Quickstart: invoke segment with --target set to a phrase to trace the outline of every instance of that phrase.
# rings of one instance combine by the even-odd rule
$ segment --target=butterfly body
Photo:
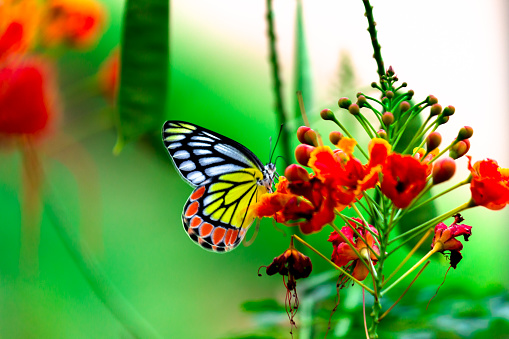
[[[272,187],[276,170],[275,165],[271,163],[264,166],[258,158],[247,148],[231,139],[209,130],[187,122],[179,121],[167,121],[163,127],[162,135],[164,144],[179,174],[195,189],[184,206],[182,217],[184,227],[190,238],[204,248],[217,252],[230,251],[239,245],[253,221],[248,215],[248,209],[251,204],[257,202],[261,195],[272,191]]]

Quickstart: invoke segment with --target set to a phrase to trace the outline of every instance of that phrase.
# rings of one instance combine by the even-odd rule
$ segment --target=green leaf
[[[136,139],[143,135],[158,132],[162,124],[166,107],[166,98],[168,90],[169,38],[169,0],[126,0],[121,48],[121,77],[118,100],[118,138],[113,152],[118,154],[126,143]]]
[[[297,0],[295,36],[295,41],[296,41],[294,53],[295,61],[294,80],[295,78],[295,92],[301,91],[306,112],[309,112],[312,106],[311,74],[310,69],[309,57],[306,44],[303,17],[302,5],[301,0]],[[301,125],[303,122],[299,105],[296,96],[294,100],[295,103],[294,116]]]

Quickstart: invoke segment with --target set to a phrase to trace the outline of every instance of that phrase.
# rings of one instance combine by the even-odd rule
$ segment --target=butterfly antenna
[[[275,150],[280,139],[280,137],[282,133],[283,128],[283,124],[281,124],[279,133],[275,144],[273,149],[272,150],[270,154],[269,163],[272,162],[272,156],[274,155],[275,151]]]
[[[278,155],[276,158],[274,163],[277,163],[277,160],[280,158],[282,158],[285,162],[287,166],[291,164],[290,163],[284,156],[281,155]]]

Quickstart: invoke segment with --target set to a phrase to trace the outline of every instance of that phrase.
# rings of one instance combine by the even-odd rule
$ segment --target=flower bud
[[[355,104],[351,104],[348,109],[349,111],[352,115],[356,115],[360,114],[360,112],[359,105]]]
[[[284,173],[284,175],[290,182],[297,181],[309,181],[309,176],[308,172],[304,168],[299,165],[295,164],[291,164],[291,165],[287,167]]]
[[[298,128],[297,133],[297,137],[299,141],[303,144],[311,145],[312,146],[316,146],[318,145],[316,132],[310,128],[306,126],[302,126]]]
[[[429,95],[426,100],[429,105],[433,105],[438,103],[438,99],[434,96],[433,95]]]
[[[407,87],[407,83],[405,82],[404,81],[401,85],[402,88]]]
[[[322,119],[325,120],[333,120],[334,118],[334,113],[329,109],[323,109],[320,113]]]
[[[387,134],[385,130],[384,129],[380,129],[377,133],[378,134],[380,138],[388,140],[387,139]]]
[[[356,104],[360,107],[365,107],[365,105],[367,101],[364,95],[359,95],[361,96],[358,96]]]
[[[394,97],[394,93],[391,91],[387,91],[385,94],[387,98],[392,99]]]
[[[376,82],[372,82],[371,85],[372,88],[378,88],[378,86]]]
[[[389,104],[389,100],[388,98],[384,96],[381,100],[384,105],[388,105]]]
[[[426,141],[427,148],[427,152],[430,152],[437,148],[441,143],[442,139],[441,134],[437,132],[432,132],[427,136]]]
[[[455,112],[455,107],[451,105],[450,105],[446,107],[445,107],[443,111],[443,115],[445,116],[449,116],[454,114]]]
[[[469,139],[473,134],[473,128],[469,126],[465,126],[461,128],[456,139],[458,140],[462,140]]]
[[[454,160],[450,157],[446,157],[436,161],[434,165],[432,174],[433,180],[433,185],[438,184],[446,181],[450,179],[454,174],[456,169],[456,165]]]
[[[438,116],[442,111],[442,106],[439,104],[433,104],[430,109],[430,116]]]
[[[343,134],[337,131],[334,131],[329,134],[329,138],[330,142],[334,145],[337,145],[341,139],[342,137],[343,139]]]
[[[408,98],[410,99],[414,96],[414,92],[413,90],[409,90],[407,93]]]
[[[394,70],[392,66],[390,66],[387,71],[386,74],[387,76],[391,77],[395,75],[395,74]]]
[[[394,121],[394,115],[390,112],[385,112],[382,117],[382,120],[385,126],[390,126]]]
[[[453,159],[457,159],[461,157],[467,153],[470,147],[470,141],[467,139],[460,141],[453,145],[449,151],[449,156]]]
[[[351,100],[345,97],[338,99],[338,105],[339,107],[344,109],[348,109],[351,104],[352,104]]]
[[[403,113],[409,110],[410,109],[410,105],[407,101],[403,101],[399,106],[399,108],[401,112],[402,113]]]
[[[312,151],[316,148],[315,147],[305,144],[301,144],[296,147],[295,152],[295,156],[298,163],[306,167],[310,159]]]

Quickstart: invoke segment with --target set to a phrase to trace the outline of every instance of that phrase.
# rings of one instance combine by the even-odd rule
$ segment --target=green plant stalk
[[[333,228],[342,238],[349,246],[354,252],[357,256],[358,258],[364,265],[369,271],[369,266],[355,246],[343,233],[338,227],[331,223],[328,225],[331,225]]]
[[[273,85],[273,91],[276,101],[276,110],[277,124],[278,126],[282,125],[286,126],[287,121],[282,92],[282,85],[279,74],[279,63],[276,45],[276,38],[274,20],[272,2],[272,0],[266,0],[266,8],[267,36],[269,44],[269,56]],[[281,133],[281,140],[280,144],[282,145],[283,155],[286,159],[290,159],[291,155],[288,129],[284,127]]]
[[[325,260],[335,268],[339,270],[340,272],[359,285],[364,288],[369,292],[374,295],[374,291],[370,288],[365,285],[347,272],[333,262],[305,241],[298,236],[297,235],[293,235],[291,236],[300,242]]]
[[[368,226],[369,225],[362,214],[359,210],[355,204],[352,204],[352,207],[364,224],[360,226],[364,227],[373,237],[379,246],[379,235],[373,232]]]
[[[377,64],[377,72],[381,81],[385,74],[384,62],[382,58],[381,51],[381,47],[377,37],[376,23],[375,23],[373,15],[373,8],[370,4],[369,0],[362,0],[365,8],[365,14],[368,21],[368,31],[370,35],[373,49],[374,51],[373,57]],[[380,81],[382,88],[386,88],[386,82]]]
[[[395,149],[400,140],[404,133],[406,129],[408,124],[416,117],[417,117],[419,113],[427,107],[428,106],[424,106],[417,110],[409,116],[405,122],[400,130],[398,130],[396,139],[392,145],[392,148]]]
[[[360,234],[348,221],[350,220],[363,227],[365,227],[352,218],[345,216],[341,214],[338,214],[345,222],[348,227],[352,229],[352,230],[356,235],[358,237],[364,239]],[[369,244],[367,244],[367,241],[364,241],[364,242],[369,249],[375,256],[378,260],[379,257]],[[378,239],[376,238],[374,238],[377,243],[378,245]]]

